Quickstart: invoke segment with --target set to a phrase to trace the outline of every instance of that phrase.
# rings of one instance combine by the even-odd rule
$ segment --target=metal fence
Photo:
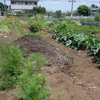
[[[95,17],[93,16],[71,16],[73,17],[69,16],[64,17],[66,18],[70,18],[77,19],[83,18],[81,19],[93,19]]]
[[[7,17],[5,16],[0,16],[0,19],[5,19]]]

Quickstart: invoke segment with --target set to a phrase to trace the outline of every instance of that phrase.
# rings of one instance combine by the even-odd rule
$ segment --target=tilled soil
[[[54,66],[58,68],[56,69],[62,69],[66,67],[68,68],[70,64],[74,63],[73,59],[67,56],[63,53],[59,51],[59,49],[47,42],[36,37],[32,35],[25,35],[25,36],[20,38],[15,41],[14,40],[14,44],[16,44],[20,46],[20,49],[22,49],[26,48],[27,50],[26,54],[27,52],[27,54],[36,53],[38,52],[39,53],[49,61],[48,66],[47,64],[48,68],[50,66]]]

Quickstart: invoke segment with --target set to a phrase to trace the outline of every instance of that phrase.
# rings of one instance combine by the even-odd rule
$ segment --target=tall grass
[[[96,13],[98,14],[95,14],[95,21],[100,22],[100,13]]]

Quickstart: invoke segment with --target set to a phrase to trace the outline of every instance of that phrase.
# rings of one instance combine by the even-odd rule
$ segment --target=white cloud
[[[48,0],[50,1],[46,1],[46,3],[59,3],[61,1],[52,1]]]
[[[82,4],[86,4],[85,0],[83,3],[82,1]]]

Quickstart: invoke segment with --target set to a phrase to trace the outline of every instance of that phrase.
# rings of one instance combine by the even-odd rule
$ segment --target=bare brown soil
[[[51,65],[59,67],[64,67],[72,63],[73,63],[73,59],[72,59],[69,57],[68,57],[64,54],[58,50],[57,49],[54,45],[52,45],[49,43],[43,40],[41,40],[38,38],[32,35],[25,35],[25,36],[18,39],[13,43],[16,44],[20,46],[20,49],[22,49],[26,48],[27,50],[27,54],[35,53],[39,52],[38,53],[42,54],[42,56],[43,56],[49,61],[48,66],[52,66]]]
[[[52,90],[51,94],[48,99],[49,100],[57,100],[58,93],[63,93],[62,98],[61,100],[100,100],[99,93],[100,95],[100,69],[96,68],[100,66],[98,66],[94,63],[92,61],[93,57],[88,55],[86,51],[78,50],[80,51],[74,50],[73,50],[64,46],[63,45],[58,43],[54,40],[51,37],[53,33],[48,33],[44,35],[42,35],[42,36],[47,39],[45,41],[38,39],[33,36],[27,35],[17,40],[16,43],[20,45],[20,49],[25,47],[29,50],[28,51],[27,53],[31,54],[33,52],[38,52],[42,54],[49,62],[49,63],[44,69],[44,70],[47,74],[46,78],[48,81],[47,83],[49,88]],[[17,100],[17,98],[12,95],[13,91],[8,92],[4,91],[1,91],[0,94],[0,100]]]

